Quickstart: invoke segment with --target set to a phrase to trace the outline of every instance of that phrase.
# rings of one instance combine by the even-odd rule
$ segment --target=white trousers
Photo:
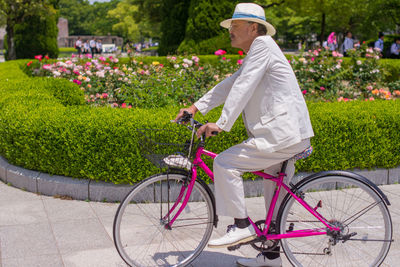
[[[239,144],[234,146],[221,153],[215,158],[213,167],[216,203],[216,211],[219,216],[227,216],[235,218],[248,218],[245,202],[243,183],[241,175],[245,172],[263,170],[268,174],[276,176],[281,168],[282,162],[291,158],[295,155],[303,151],[310,146],[310,140],[307,139],[297,144],[273,153],[267,153],[257,149],[253,137]],[[272,199],[275,188],[275,183],[266,179],[264,182],[264,194],[266,209],[268,209]],[[286,184],[290,182],[294,174],[295,168],[294,166],[295,160],[291,159],[288,163],[286,171],[287,175],[284,180]],[[281,190],[275,210],[273,219],[275,219],[281,202],[286,194],[286,190]]]

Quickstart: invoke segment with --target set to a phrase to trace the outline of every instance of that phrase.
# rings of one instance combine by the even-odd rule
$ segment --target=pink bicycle
[[[259,171],[253,173],[276,183],[276,189],[265,220],[251,221],[257,235],[253,240],[228,247],[231,251],[243,245],[249,245],[260,251],[275,251],[279,245],[293,266],[378,266],[383,263],[392,242],[392,227],[391,218],[387,207],[390,203],[382,191],[365,177],[347,171],[325,171],[308,176],[294,185],[283,183],[287,162],[284,162],[281,172],[275,177]],[[213,180],[213,174],[201,157],[202,155],[214,158],[218,155],[205,149],[205,136],[196,143],[195,132],[202,124],[194,120],[187,113],[182,120],[191,123],[187,126],[191,131],[191,136],[187,142],[181,142],[185,138],[169,130],[138,130],[138,135],[143,153],[154,165],[167,168],[165,172],[149,177],[136,185],[120,204],[114,220],[113,231],[115,245],[121,257],[129,266],[185,266],[191,263],[202,251],[207,244],[213,230],[213,226],[217,226],[218,219],[215,213],[215,202],[213,193],[205,182],[198,178],[197,169],[201,168]],[[276,222],[272,220],[273,212],[281,189],[288,192],[280,207]],[[305,157],[303,152],[297,158]]]

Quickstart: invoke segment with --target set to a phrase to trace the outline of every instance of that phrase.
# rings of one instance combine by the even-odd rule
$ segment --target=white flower
[[[184,63],[181,65],[185,68],[188,68],[190,66],[188,64]]]
[[[179,64],[174,64],[174,68],[176,69],[179,68]]]
[[[335,67],[337,68],[335,69],[340,69],[341,67],[340,63],[339,65],[338,63]]]
[[[361,65],[362,64],[361,60],[357,60],[356,64],[357,62],[357,65]]]
[[[61,75],[61,73],[57,71],[54,71],[53,73],[55,77],[57,77]]]
[[[194,61],[185,58],[184,60],[183,58],[183,62],[187,64],[188,66],[192,66],[193,62]]]

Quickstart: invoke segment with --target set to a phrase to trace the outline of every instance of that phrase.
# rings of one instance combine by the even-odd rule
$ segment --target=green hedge
[[[141,147],[137,143],[135,128],[163,128],[176,129],[176,125],[169,123],[170,119],[174,118],[179,107],[156,109],[129,109],[95,108],[83,105],[83,96],[78,86],[67,81],[44,78],[31,78],[25,75],[20,68],[26,61],[0,63],[0,154],[12,164],[48,173],[118,183],[129,183],[138,181],[158,170],[140,156]],[[312,121],[316,136],[312,141],[315,151],[309,159],[298,162],[298,171],[315,171],[335,169],[368,168],[390,168],[400,165],[400,101],[359,102],[342,103],[308,103]],[[230,133],[224,133],[208,141],[207,148],[217,153],[247,138],[240,118]],[[198,115],[199,120],[217,121],[221,110],[215,110],[205,117]],[[181,132],[186,134],[186,130],[182,127]]]

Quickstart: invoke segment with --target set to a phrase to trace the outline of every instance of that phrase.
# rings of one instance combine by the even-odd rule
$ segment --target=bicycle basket
[[[192,164],[189,153],[190,143],[190,139],[183,135],[175,131],[166,129],[137,129],[138,135],[138,142],[143,156],[156,166],[160,168],[170,167],[191,169]],[[185,142],[182,140],[188,140]]]

